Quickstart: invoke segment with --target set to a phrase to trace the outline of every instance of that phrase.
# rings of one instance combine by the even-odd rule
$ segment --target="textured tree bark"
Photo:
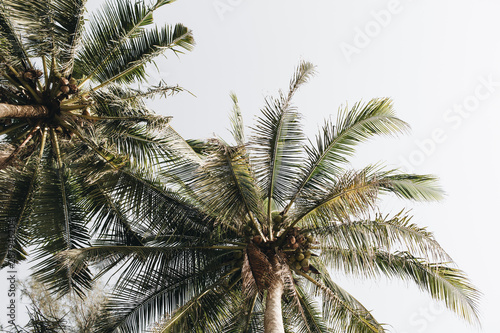
[[[10,104],[0,103],[0,118],[40,118],[48,116],[49,111],[47,107],[42,105],[14,105]]]
[[[264,325],[265,333],[284,333],[283,317],[282,313],[281,300],[283,292],[283,283],[280,279],[276,279],[273,284],[268,289],[266,300],[266,306],[264,316]]]

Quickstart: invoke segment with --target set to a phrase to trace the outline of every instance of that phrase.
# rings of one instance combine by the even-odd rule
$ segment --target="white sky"
[[[500,307],[497,301],[500,297],[496,281],[499,270],[491,260],[497,247],[498,216],[495,212],[499,197],[495,190],[500,186],[499,178],[495,176],[500,158],[497,144],[500,140],[496,127],[500,120],[500,19],[500,2],[493,0],[461,1],[362,0],[348,1],[180,0],[161,9],[155,16],[156,23],[183,23],[193,30],[197,45],[194,52],[158,62],[159,72],[151,74],[152,84],[161,77],[171,84],[180,84],[198,97],[184,93],[165,100],[156,100],[150,106],[158,113],[174,116],[173,125],[185,138],[205,138],[216,134],[228,138],[228,116],[231,106],[230,91],[237,93],[247,126],[252,124],[266,96],[286,88],[298,60],[307,60],[317,65],[318,75],[298,93],[295,102],[304,116],[306,131],[311,138],[325,118],[334,115],[341,104],[387,96],[393,98],[398,115],[412,126],[412,134],[396,139],[379,139],[359,149],[359,156],[352,162],[356,166],[382,161],[391,167],[403,167],[412,172],[438,174],[448,197],[441,203],[411,205],[402,201],[388,200],[381,203],[383,212],[396,212],[404,207],[413,208],[414,221],[434,232],[437,239],[484,294],[481,304],[483,332],[492,333],[498,331],[495,320]],[[342,285],[364,303],[380,321],[391,325],[391,331],[400,333],[479,332],[448,311],[444,311],[414,286],[392,281],[365,282],[339,277]],[[89,0],[89,10],[101,4],[102,0]]]

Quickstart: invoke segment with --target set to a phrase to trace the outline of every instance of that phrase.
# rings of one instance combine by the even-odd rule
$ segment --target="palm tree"
[[[165,141],[157,139],[160,132],[168,130],[169,117],[158,116],[146,108],[145,99],[173,94],[183,89],[161,82],[156,86],[139,87],[146,77],[147,65],[160,55],[170,50],[175,54],[191,49],[194,44],[191,31],[181,24],[160,26],[153,25],[153,12],[173,0],[157,0],[149,6],[141,1],[119,0],[107,3],[89,18],[85,17],[85,0],[31,0],[21,1],[1,0],[0,5],[0,176],[0,266],[13,265],[26,257],[28,247],[36,247],[37,273],[43,282],[51,282],[54,290],[64,292],[71,289],[81,293],[80,285],[88,286],[90,274],[87,269],[73,275],[61,269],[53,255],[61,251],[90,245],[91,232],[106,233],[113,228],[124,237],[123,244],[141,243],[119,219],[106,225],[98,224],[106,217],[127,213],[118,211],[115,186],[119,183],[123,189],[126,182],[139,181],[141,168],[149,168],[169,150]],[[88,221],[96,221],[95,227],[89,227]]]
[[[390,216],[377,213],[375,204],[381,193],[391,193],[403,199],[428,201],[440,199],[441,193],[433,176],[405,174],[373,164],[357,171],[350,168],[348,159],[355,151],[356,145],[377,135],[393,135],[406,130],[408,125],[396,117],[390,99],[376,99],[340,110],[336,122],[326,121],[315,142],[306,142],[300,126],[300,115],[291,102],[293,95],[314,73],[313,65],[302,62],[291,80],[289,90],[275,98],[268,98],[248,143],[244,136],[242,119],[236,99],[231,121],[235,144],[231,145],[219,138],[190,142],[193,151],[184,150],[184,158],[171,163],[159,176],[162,180],[154,191],[140,194],[144,209],[143,217],[148,216],[148,229],[143,229],[143,244],[136,246],[115,245],[111,238],[99,246],[65,252],[68,265],[75,272],[90,262],[97,263],[101,274],[115,272],[118,276],[115,292],[110,301],[108,318],[97,332],[138,332],[152,326],[159,332],[384,332],[385,328],[364,306],[337,283],[330,273],[331,269],[362,278],[385,276],[411,281],[465,319],[474,323],[477,319],[477,292],[461,271],[451,265],[452,261],[428,231],[412,223],[404,211]],[[184,208],[168,211],[161,207],[162,197],[173,195]]]

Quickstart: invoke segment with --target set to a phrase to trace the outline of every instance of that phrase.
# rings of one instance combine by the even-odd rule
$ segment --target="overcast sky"
[[[395,139],[378,139],[360,148],[352,165],[356,167],[381,161],[392,168],[398,167],[411,172],[437,174],[448,196],[440,203],[412,205],[404,201],[386,200],[381,203],[382,211],[394,213],[405,207],[413,209],[414,221],[434,232],[437,239],[484,294],[481,304],[483,332],[492,333],[498,331],[495,320],[498,315],[500,294],[497,284],[499,268],[492,260],[498,246],[498,206],[500,182],[497,176],[500,134],[497,130],[500,118],[500,19],[500,2],[493,0],[460,1],[363,0],[349,1],[180,0],[161,9],[155,16],[156,23],[183,23],[193,30],[197,45],[193,52],[158,62],[159,71],[151,73],[151,83],[161,78],[171,84],[178,84],[192,92],[196,97],[186,93],[150,103],[155,112],[174,116],[173,125],[185,138],[207,138],[215,134],[228,138],[228,116],[231,106],[230,91],[237,93],[246,124],[251,126],[266,96],[286,88],[296,65],[301,59],[317,64],[317,76],[296,95],[295,104],[303,114],[306,133],[312,138],[325,118],[335,116],[339,106],[377,97],[392,97],[398,116],[412,125],[411,134]],[[337,276],[342,285],[364,303],[380,322],[391,324],[391,332],[405,333],[424,332],[430,333],[445,332],[465,333],[478,332],[417,289],[414,285],[384,280],[368,282]],[[89,9],[100,6],[102,0],[89,0]]]

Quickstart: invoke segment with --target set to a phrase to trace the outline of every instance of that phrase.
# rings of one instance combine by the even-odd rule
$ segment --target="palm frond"
[[[321,131],[316,138],[316,145],[306,146],[307,158],[305,163],[301,170],[300,183],[293,197],[288,204],[287,211],[296,199],[302,196],[307,197],[309,192],[323,188],[325,181],[329,182],[332,177],[342,172],[348,157],[354,153],[356,145],[367,140],[376,135],[393,135],[408,129],[408,125],[395,116],[391,99],[373,99],[366,104],[356,103],[351,110],[346,108],[339,111],[336,123],[327,119]]]
[[[159,0],[149,7],[141,2],[131,3],[127,1],[121,0],[113,3],[107,3],[98,14],[92,16],[87,33],[84,37],[87,41],[83,47],[78,53],[75,63],[75,71],[77,76],[84,78],[80,86],[89,80],[97,81],[102,86],[112,82],[129,82],[139,79],[143,79],[145,74],[144,67],[154,57],[169,49],[177,53],[183,49],[190,50],[193,44],[193,40],[190,30],[180,24],[172,28],[168,26],[146,30],[144,28],[153,23],[153,12],[160,7],[173,1],[170,0]]]
[[[380,186],[382,191],[392,193],[401,198],[406,199],[422,201],[434,201],[442,199],[443,195],[443,191],[437,184],[437,177],[430,175],[402,174],[390,171],[385,174],[380,176]]]
[[[443,301],[448,308],[464,319],[472,323],[479,323],[479,318],[477,304],[479,297],[479,292],[475,289],[462,271],[443,263],[430,263],[414,256],[407,252],[388,253],[377,249],[371,249],[372,256],[367,256],[365,252],[361,253],[357,250],[332,249],[324,249],[322,253],[329,265],[346,273],[362,277],[375,277],[381,275],[392,277],[414,282],[422,290],[427,292],[436,300]]]
[[[299,120],[300,116],[296,109],[291,104],[291,100],[296,91],[314,74],[314,68],[312,64],[305,62],[301,62],[291,80],[288,94],[281,93],[279,98],[266,100],[266,105],[262,111],[262,115],[258,118],[251,141],[252,154],[252,162],[255,169],[255,174],[263,193],[263,197],[268,199],[267,210],[268,228],[272,230],[271,213],[273,204],[283,205],[291,192],[291,188],[296,182],[302,158],[301,153],[302,149],[303,135]]]
[[[23,69],[29,68],[29,59],[27,53],[27,51],[22,44],[20,36],[13,26],[12,20],[9,14],[9,7],[8,9],[3,1],[0,5],[0,38],[2,41],[0,51],[0,58],[2,62],[15,67],[20,64]]]
[[[108,253],[110,258],[114,255],[129,255],[134,253],[140,256],[140,262],[144,269],[139,271],[136,267],[137,262],[128,267],[126,283],[118,284],[117,289],[112,298],[109,307],[112,312],[109,323],[100,332],[118,331],[125,332],[136,332],[161,319],[164,314],[170,314],[169,318],[171,325],[186,323],[182,314],[190,315],[190,310],[199,309],[197,304],[192,304],[191,300],[202,294],[203,298],[207,294],[218,295],[224,300],[224,294],[219,292],[230,276],[239,269],[229,265],[230,251],[224,250],[222,255],[213,256],[214,251],[222,250],[194,250],[189,245],[183,247],[170,249],[163,247],[150,248],[144,247],[99,247],[68,252],[73,259],[81,255],[93,255],[97,258]],[[194,265],[195,261],[201,265]]]
[[[411,222],[412,217],[403,211],[391,217],[387,215],[386,216],[378,215],[373,219],[343,222],[306,230],[306,232],[312,233],[320,243],[319,247],[346,249],[355,249],[365,251],[367,256],[374,255],[370,252],[375,248],[381,250],[389,252],[398,251],[408,251],[413,254],[431,261],[452,261],[450,257],[435,239],[433,234]]]
[[[237,146],[244,146],[246,142],[244,132],[244,127],[243,120],[237,97],[233,92],[230,96],[233,102],[233,107],[230,115],[231,129],[231,133],[235,141]]]
[[[35,275],[53,291],[62,294],[73,291],[81,295],[90,285],[91,275],[87,268],[83,268],[78,272],[74,274],[63,268],[59,259],[55,257],[57,253],[65,250],[85,247],[90,244],[90,238],[86,225],[87,221],[84,212],[78,203],[79,191],[79,181],[70,171],[64,168],[50,168],[44,167],[41,171],[39,188],[33,200],[33,210],[31,216],[33,234],[37,236],[33,241],[36,247],[34,260],[38,261],[37,268]]]
[[[256,182],[251,171],[245,148],[239,147],[230,147],[218,140],[214,139],[211,144],[211,153],[205,160],[201,167],[200,176],[194,184],[195,190],[200,200],[206,204],[206,211],[217,218],[224,223],[233,225],[238,228],[242,227],[245,223],[245,217],[252,218],[252,214],[258,217],[262,216],[262,209],[260,205],[259,193],[257,189]],[[257,221],[253,218],[254,224],[258,222]],[[260,226],[255,225],[259,229]]]
[[[295,332],[300,333],[317,333],[315,332],[323,333],[330,332],[321,314],[321,310],[316,302],[311,295],[298,284],[296,283],[294,287],[297,299],[285,299],[283,303],[283,311],[284,321],[288,322],[288,326],[293,327]],[[296,304],[296,300],[298,300],[299,304]]]
[[[23,2],[7,0],[4,3],[10,14],[17,24],[17,28],[22,30],[23,36],[26,40],[30,53],[36,56],[41,56],[58,57],[60,53],[64,51],[68,52],[72,45],[72,39],[78,36],[81,25],[81,17],[83,13],[84,2],[80,1],[59,0],[55,1],[44,0],[40,1],[31,0],[21,1]]]
[[[9,168],[0,170],[0,183],[3,190],[0,194],[0,203],[3,208],[0,212],[0,225],[1,231],[0,235],[1,239],[0,244],[0,266],[13,265],[25,258],[26,253],[24,249],[28,242],[29,237],[26,231],[32,206],[33,194],[38,181],[38,175],[33,166],[29,166],[23,173]]]
[[[360,171],[350,171],[343,174],[323,185],[321,190],[317,189],[315,193],[310,193],[308,197],[300,198],[296,203],[296,205],[291,213],[292,218],[292,226],[298,223],[304,226],[311,226],[328,225],[333,221],[347,221],[353,217],[365,214],[373,207],[378,196],[379,190],[379,180],[373,173],[373,168],[370,166]]]

